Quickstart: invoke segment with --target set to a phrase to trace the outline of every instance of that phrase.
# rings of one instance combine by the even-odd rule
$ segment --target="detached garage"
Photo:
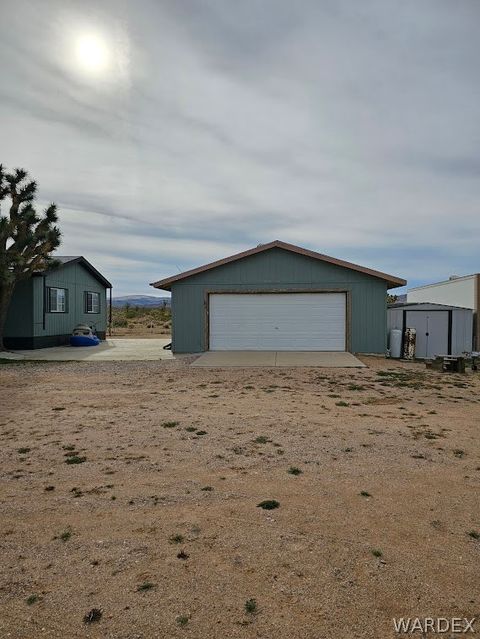
[[[382,353],[386,350],[386,297],[388,289],[406,285],[405,280],[279,241],[275,241],[154,283],[155,288],[172,291],[172,350],[177,353],[200,352],[208,350],[225,351],[339,351]]]

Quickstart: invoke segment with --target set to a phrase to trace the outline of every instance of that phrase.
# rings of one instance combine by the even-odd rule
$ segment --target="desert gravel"
[[[396,636],[391,618],[402,616],[480,617],[480,540],[473,534],[480,531],[480,374],[450,375],[427,371],[422,364],[406,364],[370,357],[366,369],[243,369],[215,370],[189,368],[189,358],[171,362],[47,363],[7,363],[0,365],[0,636],[4,638],[212,639],[244,638],[287,639],[383,639]],[[279,507],[268,511],[257,506],[264,500],[278,500]]]

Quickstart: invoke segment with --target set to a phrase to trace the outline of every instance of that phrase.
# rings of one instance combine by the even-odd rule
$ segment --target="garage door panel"
[[[341,351],[345,349],[346,296],[344,293],[289,293],[285,294],[210,294],[209,312],[210,350],[310,350]]]

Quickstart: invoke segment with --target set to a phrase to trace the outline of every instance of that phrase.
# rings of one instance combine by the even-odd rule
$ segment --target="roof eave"
[[[160,281],[158,282],[153,282],[149,284],[151,286],[155,288],[160,290],[171,291],[171,285],[167,285],[162,286],[162,282]]]
[[[388,285],[389,285],[389,290],[393,288],[395,288],[402,287],[407,285],[407,281],[401,278],[397,278],[393,279],[393,278],[390,280],[386,280]]]

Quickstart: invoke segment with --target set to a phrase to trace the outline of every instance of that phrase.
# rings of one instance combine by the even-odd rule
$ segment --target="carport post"
[[[108,333],[111,338],[112,334],[112,286],[110,286],[109,291],[109,310],[108,329]]]

